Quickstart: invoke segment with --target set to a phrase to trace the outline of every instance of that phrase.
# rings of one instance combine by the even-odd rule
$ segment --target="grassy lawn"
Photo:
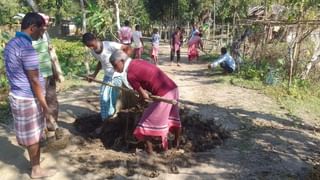
[[[288,91],[286,87],[281,84],[276,86],[272,86],[266,85],[261,81],[257,80],[248,80],[233,76],[230,81],[232,85],[239,86],[245,88],[257,90],[261,91],[268,96],[274,99],[283,107],[289,111],[290,115],[298,117],[304,114],[308,114],[308,117],[310,117],[310,120],[315,120],[320,123],[320,113],[319,109],[320,105],[320,97],[310,91],[320,88],[313,87],[318,85],[311,85],[314,86],[309,89],[299,89],[299,88],[292,90]]]
[[[248,79],[238,74],[232,74],[234,75],[223,76],[219,76],[219,79],[223,79],[224,82],[228,81],[233,85],[245,88],[257,90],[262,92],[266,95],[272,98],[278,102],[282,107],[289,111],[289,116],[302,117],[308,117],[308,120],[314,120],[318,123],[320,123],[320,113],[319,109],[320,105],[320,85],[315,83],[306,83],[302,85],[293,84],[289,91],[286,82],[280,82],[276,85],[268,85],[263,82],[262,78],[256,77]],[[220,56],[217,54],[200,56],[200,59],[204,62],[210,62],[218,58]],[[243,71],[256,71],[252,68],[248,68],[244,70],[242,68],[242,74],[247,74]]]

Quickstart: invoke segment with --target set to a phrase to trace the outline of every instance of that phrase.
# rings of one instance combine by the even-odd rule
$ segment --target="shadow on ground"
[[[247,111],[240,108],[233,109],[220,107],[214,104],[201,104],[187,101],[183,101],[182,104],[193,106],[191,114],[198,114],[201,108],[209,108],[221,116],[216,119],[201,119],[201,114],[198,120],[209,124],[213,122],[224,128],[224,121],[229,121],[230,124],[236,124],[237,128],[232,129],[230,138],[214,149],[208,148],[205,152],[194,153],[169,151],[167,154],[162,154],[152,159],[148,158],[144,159],[129,152],[119,151],[114,151],[108,155],[101,157],[101,154],[90,153],[93,145],[101,144],[101,141],[91,140],[85,139],[81,142],[82,150],[87,149],[88,155],[85,155],[80,159],[69,154],[61,154],[66,158],[72,158],[75,163],[82,164],[81,168],[72,173],[79,174],[84,172],[97,173],[101,172],[101,168],[109,167],[110,171],[106,172],[111,178],[120,175],[131,177],[138,173],[150,177],[160,176],[160,172],[165,173],[183,173],[184,169],[194,167],[207,165],[209,170],[213,167],[216,169],[225,169],[228,171],[217,173],[207,173],[205,167],[203,171],[196,168],[188,173],[202,177],[216,177],[225,178],[236,177],[240,179],[261,178],[273,179],[302,178],[306,176],[314,162],[313,161],[315,157],[320,155],[318,148],[319,140],[312,136],[314,129],[307,125],[300,124],[299,119],[281,118],[271,114]],[[79,132],[75,132],[71,130],[70,132],[74,132],[74,136],[79,136]],[[63,126],[69,128],[71,124],[64,124]],[[107,151],[104,145],[101,149]],[[185,118],[191,117],[187,114]]]
[[[0,151],[0,167],[3,168],[2,165],[6,165],[14,167],[19,171],[19,174],[22,174],[29,173],[29,169],[28,169],[30,166],[28,159],[25,158],[24,154],[25,150],[23,147],[12,144],[11,140],[9,140],[9,138],[5,136],[3,132],[0,132],[0,142],[1,146]],[[3,131],[7,131],[4,133],[8,134],[11,132],[9,132],[4,128],[0,130]]]

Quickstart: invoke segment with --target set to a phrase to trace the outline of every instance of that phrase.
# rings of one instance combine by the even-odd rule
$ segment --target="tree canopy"
[[[83,0],[85,9],[86,16],[89,20],[89,29],[104,30],[114,28],[116,23],[115,8],[115,3],[119,4],[121,22],[127,19],[133,24],[139,24],[144,28],[148,28],[151,24],[174,25],[183,25],[194,22],[201,23],[211,23],[214,19],[217,23],[222,22],[232,22],[238,19],[247,17],[248,9],[255,6],[263,6],[267,11],[271,11],[271,6],[275,4],[285,7],[285,12],[282,18],[290,21],[300,19],[319,19],[319,14],[320,2],[316,0],[230,0],[226,1],[220,0],[132,0]],[[39,7],[39,11],[48,14],[52,17],[55,17],[58,23],[63,19],[74,20],[79,26],[84,18],[81,9],[81,0],[27,0],[34,2]],[[24,13],[32,10],[28,5],[26,0],[12,0],[5,2],[0,0],[0,24],[7,24],[17,22],[13,17],[18,13]]]

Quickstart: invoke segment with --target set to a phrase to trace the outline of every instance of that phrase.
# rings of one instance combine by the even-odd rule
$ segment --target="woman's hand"
[[[138,90],[140,100],[142,101],[149,102],[151,101],[151,99],[148,93],[147,94],[147,90],[146,92],[141,86]]]

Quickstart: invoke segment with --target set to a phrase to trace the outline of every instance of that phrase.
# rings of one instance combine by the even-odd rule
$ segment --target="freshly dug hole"
[[[221,145],[225,139],[229,137],[229,133],[224,130],[218,126],[214,124],[214,120],[208,120],[205,122],[201,121],[199,115],[186,116],[187,112],[184,109],[180,111],[182,127],[182,130],[180,148],[187,152],[205,152],[216,147],[217,145]],[[119,112],[117,118],[105,122],[105,127],[102,133],[98,137],[106,148],[111,148],[117,150],[128,151],[133,150],[136,148],[142,148],[144,147],[140,144],[135,143],[135,139],[132,134],[135,127],[141,117],[143,110],[135,108],[131,108],[131,109]],[[74,124],[78,132],[79,132],[85,137],[90,138],[90,133],[94,131],[98,127],[102,124],[101,118],[99,114],[96,114],[88,116],[79,118],[75,120]],[[172,144],[172,134],[169,137],[169,145]]]

